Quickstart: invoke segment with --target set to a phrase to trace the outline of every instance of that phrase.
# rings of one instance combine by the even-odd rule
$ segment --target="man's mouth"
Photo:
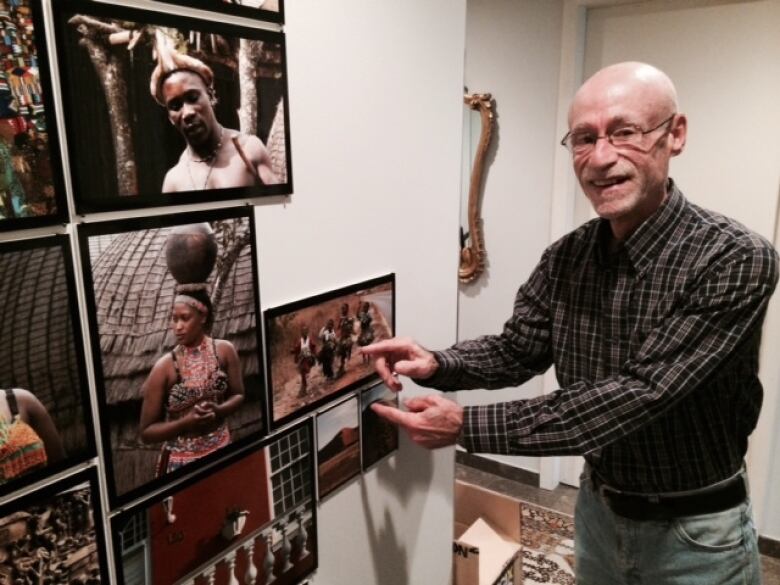
[[[594,185],[599,188],[607,188],[616,185],[621,184],[628,180],[628,177],[622,176],[614,177],[602,179],[594,180],[589,181]]]
[[[188,135],[198,134],[204,129],[204,125],[200,123],[194,123],[183,127],[183,132]]]

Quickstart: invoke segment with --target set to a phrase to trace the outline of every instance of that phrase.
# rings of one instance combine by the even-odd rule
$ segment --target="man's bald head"
[[[686,141],[687,123],[685,116],[679,113],[675,87],[667,75],[655,67],[640,62],[623,62],[601,69],[586,81],[576,93],[569,111],[569,133],[566,138],[572,150],[574,169],[583,190],[599,216],[610,221],[614,237],[622,240],[662,205],[667,195],[669,159],[682,151]]]
[[[569,125],[576,123],[576,115],[584,108],[595,108],[602,109],[605,105],[616,101],[629,102],[635,105],[640,113],[654,118],[656,114],[665,117],[678,111],[678,104],[676,88],[671,80],[663,71],[649,64],[638,62],[623,62],[603,68],[590,77],[577,91],[569,111]]]

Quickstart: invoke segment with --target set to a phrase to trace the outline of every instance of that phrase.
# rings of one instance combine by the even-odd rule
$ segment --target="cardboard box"
[[[520,539],[521,523],[521,505],[519,501],[486,489],[458,481],[455,486],[455,541],[453,547],[453,563],[454,585],[522,585],[523,577]]]

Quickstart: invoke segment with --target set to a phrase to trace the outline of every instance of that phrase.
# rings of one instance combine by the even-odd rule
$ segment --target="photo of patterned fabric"
[[[53,166],[59,158],[59,147],[53,117],[48,78],[48,72],[40,2],[36,0],[0,0],[0,229],[11,229],[53,223],[66,212],[61,182],[61,169]],[[53,162],[51,152],[57,153]]]

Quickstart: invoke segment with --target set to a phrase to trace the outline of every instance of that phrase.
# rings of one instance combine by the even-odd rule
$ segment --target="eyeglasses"
[[[671,122],[675,118],[676,112],[652,129],[644,130],[639,126],[628,124],[617,128],[601,136],[590,131],[569,131],[559,143],[566,148],[573,154],[580,155],[592,151],[595,147],[599,139],[606,138],[615,148],[628,147],[640,147],[643,142],[644,136],[658,130]]]

